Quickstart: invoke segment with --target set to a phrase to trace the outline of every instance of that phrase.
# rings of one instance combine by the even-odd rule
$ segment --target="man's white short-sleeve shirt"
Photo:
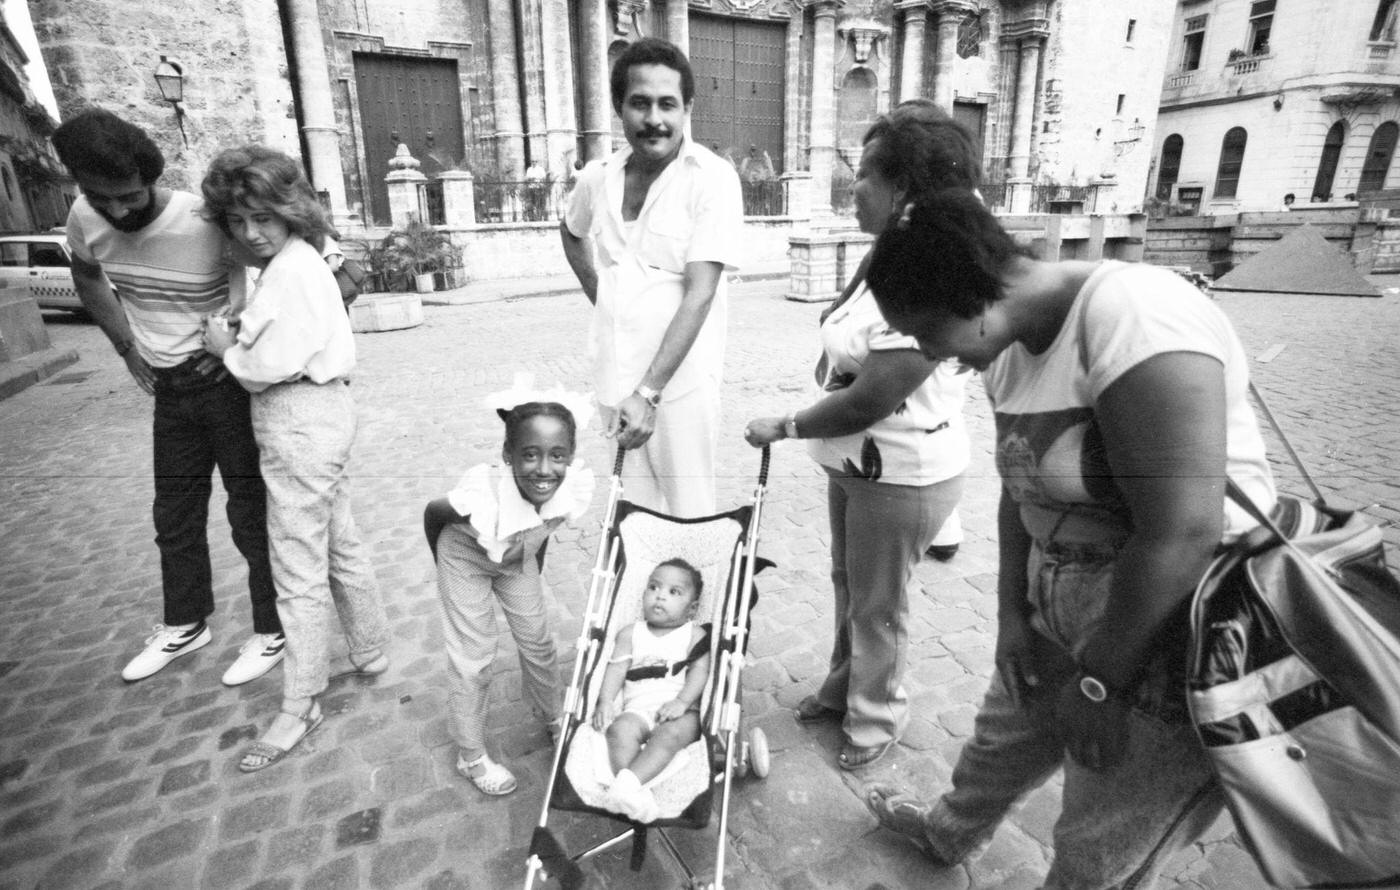
[[[622,213],[625,167],[632,150],[628,146],[585,168],[579,176],[565,216],[565,226],[577,237],[592,239],[599,278],[597,300],[590,331],[590,349],[598,401],[605,405],[616,405],[636,388],[659,349],[664,333],[682,303],[686,262],[721,262],[726,273],[738,268],[743,224],[742,193],[732,165],[687,138],[676,157],[651,186],[638,220],[624,223]],[[692,347],[664,390],[663,399],[678,398],[709,379],[717,386],[722,374],[727,314],[727,274],[722,274],[706,321]]]

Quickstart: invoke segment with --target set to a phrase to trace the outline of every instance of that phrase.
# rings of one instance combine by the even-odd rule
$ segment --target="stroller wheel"
[[[746,746],[748,755],[746,759],[754,775],[758,778],[766,778],[770,770],[770,751],[766,735],[761,728],[754,727],[750,732],[748,742]]]

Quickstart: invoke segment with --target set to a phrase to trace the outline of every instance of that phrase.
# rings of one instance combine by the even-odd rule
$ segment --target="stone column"
[[[427,179],[418,169],[420,162],[411,156],[408,146],[403,143],[399,143],[395,157],[389,160],[390,173],[385,177],[390,208],[391,224],[394,228],[403,228],[419,216],[418,185]]]
[[[1011,176],[1014,180],[1028,177],[1032,131],[1037,91],[1039,63],[1042,38],[1038,36],[1029,36],[1021,41],[1010,158]]]
[[[547,153],[547,124],[545,114],[545,63],[541,8],[541,0],[527,0],[518,4],[520,19],[519,43],[524,97],[525,138],[530,165],[538,164],[542,166]]]
[[[902,0],[895,7],[903,11],[903,34],[901,46],[902,59],[899,98],[900,102],[923,96],[924,72],[924,42],[928,10],[928,0]]]
[[[836,15],[845,0],[809,0],[815,15],[815,25],[813,47],[813,76],[811,105],[810,150],[809,162],[812,175],[812,213],[814,217],[828,217],[832,216],[831,183],[836,150],[835,117],[835,85]]]
[[[496,160],[502,174],[509,179],[517,181],[523,180],[525,167],[525,150],[522,111],[522,96],[518,73],[516,33],[512,0],[489,0],[487,11],[490,43],[491,93],[495,131],[493,137],[496,143]]]
[[[957,42],[958,32],[962,21],[972,8],[965,0],[937,0],[932,7],[937,16],[937,36],[933,90],[931,96],[938,106],[951,113],[954,99],[954,77],[957,55]]]
[[[610,125],[611,106],[608,82],[607,55],[607,39],[608,33],[606,0],[581,0],[578,7],[580,16],[580,58],[582,94],[583,161],[591,161],[605,157],[610,149],[611,132]]]
[[[446,170],[439,175],[443,190],[445,225],[451,228],[472,228],[476,223],[474,201],[474,178],[468,170]]]
[[[577,152],[577,137],[573,72],[570,48],[570,32],[567,0],[542,0],[541,21],[545,63],[544,70],[544,91],[547,153],[542,166],[558,180],[562,182]]]
[[[783,170],[788,173],[797,171],[803,167],[799,141],[801,130],[802,97],[806,94],[802,82],[801,46],[804,27],[804,14],[802,9],[793,9],[787,26],[785,54],[785,74],[784,101],[785,129]],[[789,209],[793,203],[789,197]]]
[[[298,93],[295,100],[301,110],[302,128],[309,154],[306,160],[312,185],[316,190],[328,192],[333,222],[342,226],[349,218],[329,74],[318,9],[317,0],[291,0],[288,4],[297,71]]]
[[[1010,177],[1009,163],[1012,150],[1012,127],[1015,105],[1014,97],[1019,55],[1018,40],[1003,35],[999,42],[999,61],[997,98],[993,115],[993,154],[997,167],[988,171],[991,178],[1001,181]]]
[[[688,0],[667,0],[666,9],[666,27],[667,39],[676,45],[689,56],[689,39]]]

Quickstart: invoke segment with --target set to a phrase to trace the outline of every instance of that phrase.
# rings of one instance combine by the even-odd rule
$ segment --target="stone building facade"
[[[49,137],[57,125],[42,104],[36,99],[25,72],[29,59],[0,11],[0,234],[41,231],[61,224],[66,219],[71,191],[66,175],[49,142]]]
[[[1400,129],[1400,30],[1397,0],[1287,0],[1180,0],[1174,12],[1167,72],[1162,89],[1155,149],[1154,197],[1180,210],[1207,213],[1282,209],[1285,195],[1294,194],[1296,204],[1339,202],[1400,185],[1391,165]]]
[[[217,4],[151,6],[136,0],[30,0],[63,112],[89,102],[123,111],[158,135],[170,158],[174,184],[195,184],[211,153],[229,142],[255,138],[304,155],[314,182],[343,224],[387,225],[390,214],[384,181],[399,143],[406,145],[429,179],[456,169],[488,181],[568,180],[577,163],[600,157],[620,142],[606,84],[610,60],[640,35],[664,36],[688,49],[698,77],[692,135],[742,167],[784,181],[789,216],[822,220],[841,208],[868,123],[903,98],[929,96],[970,126],[980,138],[991,199],[1024,210],[1035,186],[1101,186],[1113,196],[1103,211],[1140,207],[1151,156],[1137,144],[1150,145],[1172,9],[1160,0],[706,0],[231,0]],[[150,74],[161,54],[185,64],[189,147],[182,145],[171,107],[160,103]]]

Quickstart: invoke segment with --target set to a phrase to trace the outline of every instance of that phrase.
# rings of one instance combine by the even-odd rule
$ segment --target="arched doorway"
[[[1366,155],[1357,189],[1358,193],[1382,190],[1400,133],[1400,127],[1392,120],[1378,126],[1372,136]]]
[[[1156,198],[1162,201],[1171,201],[1172,192],[1178,179],[1184,143],[1183,137],[1179,134],[1172,134],[1167,137],[1162,146],[1157,186],[1155,194]]]
[[[1332,125],[1327,134],[1324,143],[1318,170],[1311,196],[1313,200],[1326,201],[1331,197],[1334,179],[1344,143],[1345,131],[1344,124],[1339,121]]]

